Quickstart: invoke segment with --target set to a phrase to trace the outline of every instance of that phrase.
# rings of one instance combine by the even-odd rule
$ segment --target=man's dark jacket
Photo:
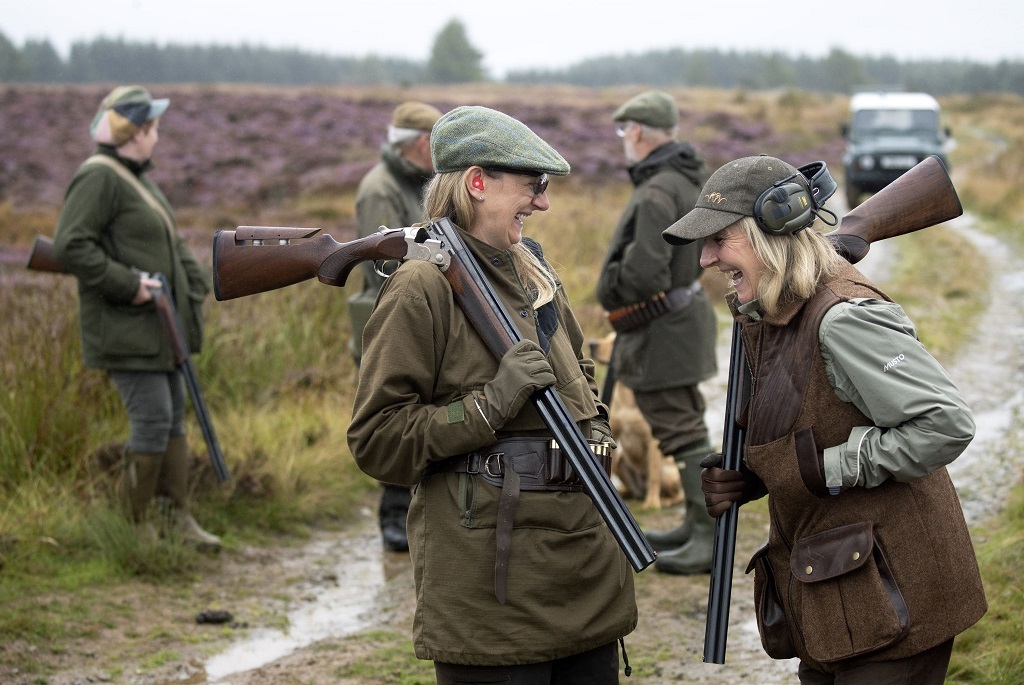
[[[692,209],[707,176],[704,163],[689,144],[671,141],[655,149],[647,158],[628,169],[635,188],[615,230],[598,282],[597,299],[609,311],[640,302],[676,287],[689,285],[699,280],[702,270],[699,263],[701,246],[699,241],[683,247],[670,246],[662,237],[662,231]],[[712,376],[716,370],[715,344],[716,324],[714,312],[706,294],[701,290],[686,309],[669,313],[638,329],[617,335],[613,364],[619,380],[634,390],[653,391],[696,384]]]

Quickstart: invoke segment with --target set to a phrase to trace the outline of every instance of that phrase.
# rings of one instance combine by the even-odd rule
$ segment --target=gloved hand
[[[492,430],[497,431],[516,415],[536,389],[555,384],[556,378],[543,352],[537,344],[525,338],[508,350],[501,359],[495,377],[483,387],[482,401],[478,402],[480,409]]]
[[[604,442],[608,444],[611,449],[616,449],[618,445],[613,436],[609,423],[608,418],[604,411],[599,406],[599,414],[590,420],[591,432],[591,439],[598,442]]]
[[[702,487],[708,512],[712,517],[717,518],[727,511],[734,501],[741,505],[766,494],[763,482],[752,473],[721,469],[722,453],[710,453],[700,463],[702,470],[701,475]]]

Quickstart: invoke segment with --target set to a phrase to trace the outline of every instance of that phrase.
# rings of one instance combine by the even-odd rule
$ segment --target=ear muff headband
[[[793,234],[811,225],[815,218],[813,201],[810,194],[804,186],[791,180],[795,177],[791,176],[776,183],[761,193],[754,205],[754,218],[761,229],[766,233],[773,235],[788,235]]]
[[[792,235],[812,225],[815,219],[822,216],[819,211],[831,215],[833,223],[822,217],[822,221],[835,226],[836,219],[834,214],[822,206],[836,191],[837,185],[831,176],[824,162],[814,162],[798,168],[798,173],[776,182],[762,193],[755,202],[753,215],[756,222],[763,231],[771,235]],[[808,187],[793,180],[802,175]]]

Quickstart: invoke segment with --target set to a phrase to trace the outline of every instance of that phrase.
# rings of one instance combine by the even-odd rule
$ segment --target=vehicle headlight
[[[861,169],[866,170],[872,170],[875,166],[875,160],[873,156],[869,155],[863,155],[858,158],[858,164]]]

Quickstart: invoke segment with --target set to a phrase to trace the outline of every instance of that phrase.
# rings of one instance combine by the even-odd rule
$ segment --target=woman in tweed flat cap
[[[558,451],[550,449],[551,434],[528,399],[537,388],[553,385],[585,435],[608,441],[607,410],[598,402],[592,362],[581,354],[584,338],[556,274],[545,261],[539,244],[522,234],[533,213],[548,210],[547,175],[568,175],[566,160],[522,123],[487,107],[459,107],[440,118],[431,134],[432,155],[437,174],[426,189],[426,216],[452,220],[525,338],[499,361],[493,357],[454,300],[452,290],[436,265],[408,260],[387,281],[364,330],[361,375],[347,440],[361,469],[381,481],[415,486],[407,528],[418,596],[413,632],[416,656],[434,661],[438,683],[502,682],[532,684],[618,682],[618,641],[634,629],[637,619],[632,570],[579,481],[557,476],[565,465]]]
[[[756,616],[765,651],[774,658],[799,658],[799,680],[805,684],[939,684],[944,681],[954,637],[982,617],[987,606],[975,556],[959,500],[945,465],[957,458],[974,436],[974,420],[957,387],[917,338],[916,329],[900,307],[838,254],[830,242],[810,227],[834,186],[812,188],[814,174],[765,155],[730,161],[708,179],[694,210],[663,232],[669,242],[703,241],[701,265],[727,274],[733,288],[728,301],[741,330],[752,382],[747,407],[743,471],[722,470],[720,454],[704,459],[702,478],[708,512],[716,518],[731,506],[767,494],[771,521],[767,542],[753,557]]]

